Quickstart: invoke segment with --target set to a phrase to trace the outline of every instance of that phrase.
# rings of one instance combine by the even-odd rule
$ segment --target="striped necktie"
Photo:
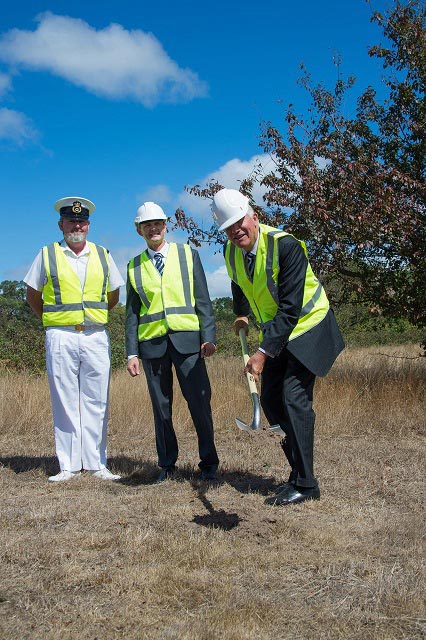
[[[250,253],[246,253],[245,258],[247,270],[248,276],[249,274],[250,279],[253,279],[254,268],[255,264],[255,260],[256,256],[253,254],[249,252]]]
[[[155,265],[161,277],[164,269],[164,258],[162,254],[163,253],[157,252],[154,255]]]

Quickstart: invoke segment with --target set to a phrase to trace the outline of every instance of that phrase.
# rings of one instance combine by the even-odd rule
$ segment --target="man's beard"
[[[85,240],[87,233],[85,232],[76,232],[72,233],[64,234],[64,238],[66,242],[75,243],[83,242]]]

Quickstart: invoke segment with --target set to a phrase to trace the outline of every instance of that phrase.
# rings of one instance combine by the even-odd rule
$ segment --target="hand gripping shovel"
[[[237,418],[235,419],[237,427],[242,430],[257,430],[261,429],[261,414],[259,396],[257,390],[256,383],[252,374],[247,372],[246,374],[252,401],[254,414],[253,415],[253,419],[250,425]],[[246,365],[249,359],[245,330],[242,327],[239,331],[239,336],[241,344],[244,365]],[[270,425],[270,430],[285,437],[285,434],[278,423],[274,425]]]
[[[235,419],[237,427],[242,430],[259,430],[261,427],[261,414],[259,398],[255,381],[253,376],[248,371],[246,375],[250,391],[254,414],[253,415],[253,419],[250,425],[237,418]],[[239,335],[242,351],[244,365],[246,365],[249,359],[245,330],[242,327],[239,331]]]

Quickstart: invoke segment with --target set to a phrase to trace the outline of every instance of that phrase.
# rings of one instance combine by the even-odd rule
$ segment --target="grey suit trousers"
[[[159,467],[174,467],[178,457],[178,444],[173,425],[172,414],[173,392],[173,364],[182,393],[187,403],[197,434],[200,460],[199,467],[203,469],[217,467],[219,461],[214,442],[212,414],[210,405],[211,395],[211,389],[205,362],[200,356],[199,351],[195,353],[180,353],[173,345],[169,338],[166,352],[159,358],[143,358],[142,362],[146,377],[153,409]]]
[[[283,449],[291,468],[290,481],[296,485],[304,488],[317,487],[317,481],[314,475],[313,464],[314,435],[315,413],[313,409],[313,390],[316,376],[285,349],[275,358],[268,358],[262,373],[261,403],[266,417],[270,424],[280,424],[286,436],[282,444]]]

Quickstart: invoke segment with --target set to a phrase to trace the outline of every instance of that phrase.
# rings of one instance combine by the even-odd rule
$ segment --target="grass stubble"
[[[263,500],[288,473],[277,436],[270,434],[265,426],[260,433],[238,432],[233,418],[250,419],[251,408],[240,359],[215,357],[209,361],[217,444],[221,462],[221,484],[209,486],[198,479],[196,437],[184,402],[177,390],[173,414],[180,446],[179,471],[175,479],[154,485],[157,469],[151,408],[144,377],[132,380],[124,370],[112,376],[109,436],[109,467],[125,477],[120,483],[106,483],[84,475],[68,484],[48,485],[46,475],[56,472],[48,390],[45,378],[11,374],[0,376],[1,433],[0,438],[1,530],[0,637],[8,640],[111,639],[249,640],[260,639],[395,639],[424,637],[424,506],[423,495],[425,359],[416,359],[417,347],[346,350],[326,379],[316,381],[316,471],[322,491],[322,500],[284,508],[266,507]]]

